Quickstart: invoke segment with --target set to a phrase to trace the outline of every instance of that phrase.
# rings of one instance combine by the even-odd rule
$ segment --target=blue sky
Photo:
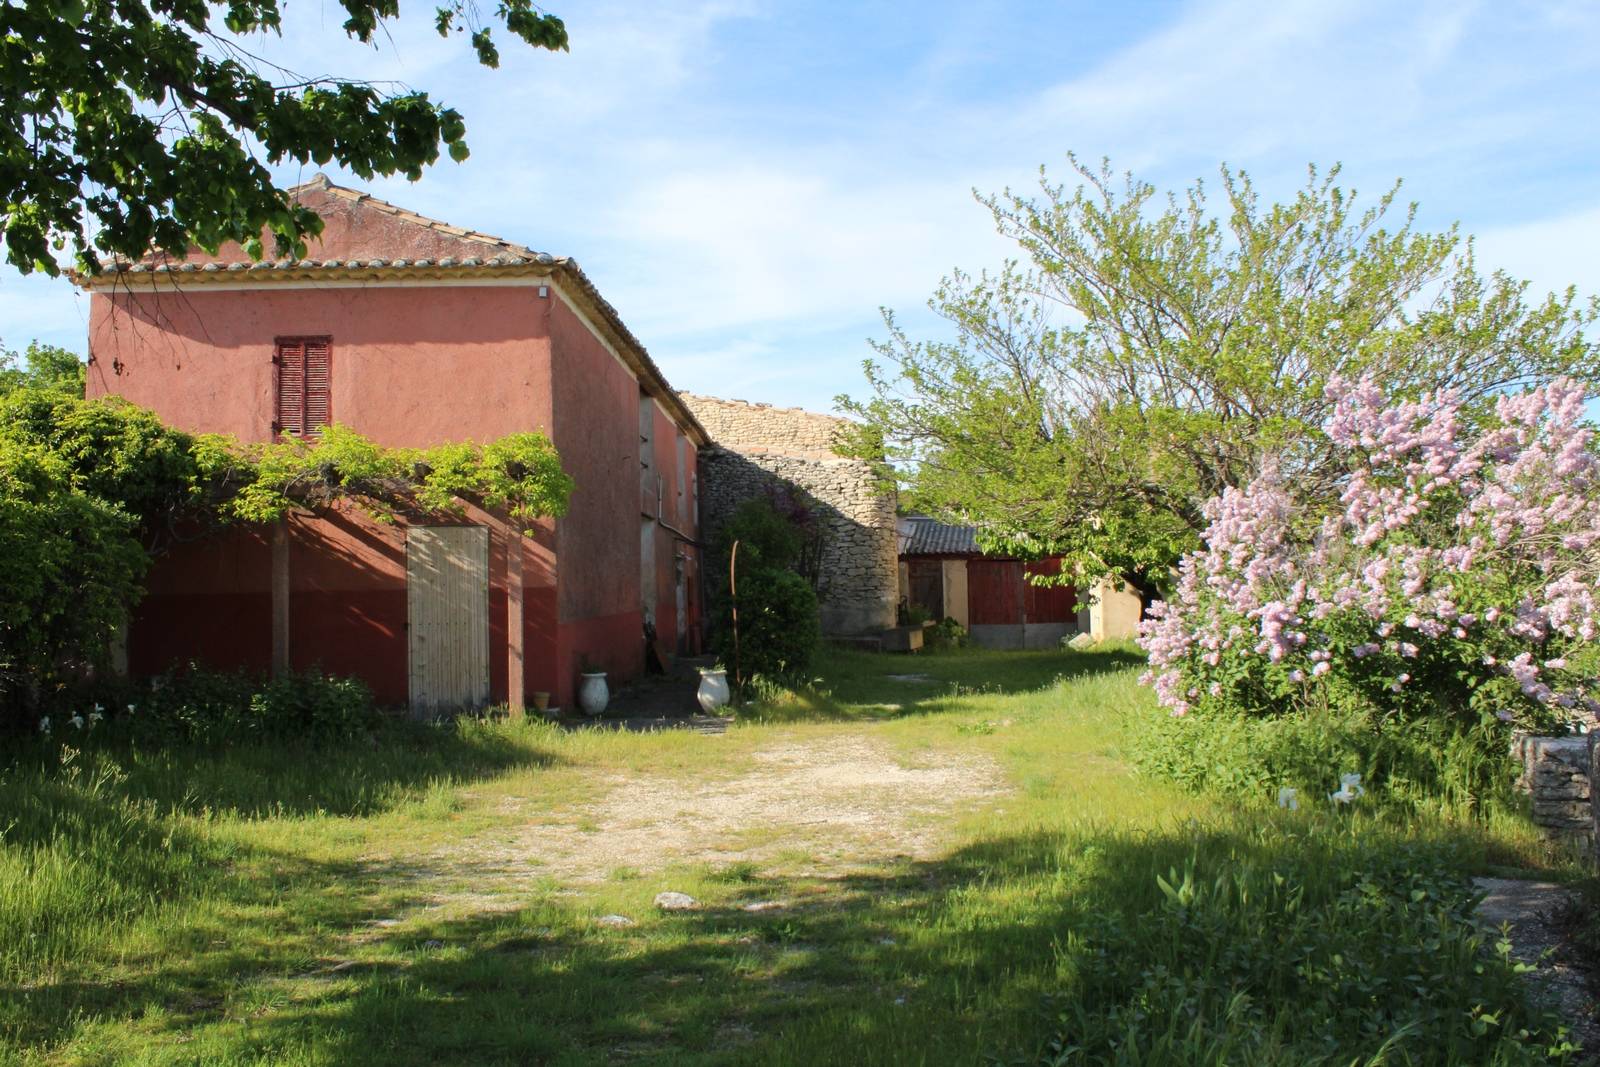
[[[1479,238],[1479,261],[1550,287],[1600,292],[1600,5],[1589,3],[1264,1],[794,5],[740,0],[676,4],[549,1],[572,31],[572,53],[559,56],[502,43],[501,69],[479,68],[462,39],[442,41],[431,31],[431,5],[407,3],[381,48],[365,48],[342,37],[338,4],[288,2],[284,38],[257,47],[298,72],[399,80],[450,102],[467,115],[471,159],[440,163],[415,184],[331,176],[422,212],[579,260],[680,389],[828,411],[837,392],[860,392],[868,338],[883,336],[878,308],[893,307],[915,335],[939,330],[922,303],[946,271],[996,265],[1008,253],[970,193],[1031,185],[1042,163],[1063,179],[1069,149],[1170,188],[1215,175],[1221,161],[1248,169],[1269,197],[1292,193],[1309,163],[1344,163],[1346,184],[1375,194],[1399,177],[1430,228],[1456,221]],[[24,277],[0,270],[0,343],[17,348],[33,337],[83,350],[87,304],[66,281]]]

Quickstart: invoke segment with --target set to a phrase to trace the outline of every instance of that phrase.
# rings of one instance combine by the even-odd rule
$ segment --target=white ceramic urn
[[[708,714],[714,714],[729,703],[730,695],[725,669],[701,669],[697,697],[700,707]]]
[[[598,716],[604,712],[609,702],[609,689],[605,672],[582,673],[578,696],[578,702],[581,708],[587,715]]]

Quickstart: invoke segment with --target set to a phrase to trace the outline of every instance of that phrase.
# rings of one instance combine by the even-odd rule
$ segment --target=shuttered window
[[[279,338],[275,344],[276,409],[275,432],[281,436],[314,436],[331,421],[331,346],[329,337],[314,338]]]

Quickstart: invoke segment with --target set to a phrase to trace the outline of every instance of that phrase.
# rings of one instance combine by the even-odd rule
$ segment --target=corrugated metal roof
[[[944,524],[925,516],[910,516],[902,520],[902,532],[905,538],[901,555],[975,555],[980,553],[973,527]]]

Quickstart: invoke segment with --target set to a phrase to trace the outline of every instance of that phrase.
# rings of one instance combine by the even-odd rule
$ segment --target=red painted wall
[[[969,620],[971,625],[1009,625],[1022,623],[1021,563],[1014,560],[995,560],[972,558],[968,563]]]
[[[266,530],[249,528],[178,544],[156,560],[146,584],[146,593],[133,612],[127,640],[130,672],[143,677],[195,661],[218,668],[265,672],[270,666],[271,651],[270,534]]]
[[[1073,621],[1077,609],[1075,589],[1068,586],[1036,586],[1025,580],[1028,575],[1054,575],[1060,573],[1060,560],[1056,558],[1024,564],[1019,561],[974,558],[968,560],[968,590],[970,623],[974,625],[1014,625],[1024,623],[1064,623]]]
[[[192,431],[230,433],[245,441],[269,441],[274,410],[272,355],[276,336],[330,336],[333,419],[390,446],[419,446],[469,438],[484,440],[551,425],[550,344],[544,321],[552,298],[540,299],[532,287],[336,287],[278,290],[217,291],[200,287],[186,292],[141,291],[134,280],[135,291],[92,300],[87,391],[90,397],[114,393],[155,411],[169,424]]]
[[[482,440],[551,425],[547,304],[533,287],[364,288],[330,287],[316,289],[121,293],[92,300],[89,396],[117,394],[153,409],[172,425],[195,431],[230,433],[246,441],[270,440],[273,411],[272,353],[275,336],[331,335],[333,418],[389,446],[420,446],[467,438]],[[298,516],[291,521],[291,665],[363,677],[383,703],[402,704],[408,699],[404,531],[347,509],[318,517]],[[130,632],[130,668],[143,674],[193,659],[228,668],[268,669],[271,651],[270,548],[266,531],[243,531],[182,547],[158,561]],[[535,539],[522,539],[526,689],[556,689],[554,522],[545,521]],[[474,520],[491,524],[491,694],[498,701],[507,695],[506,539],[494,518],[478,512]]]
[[[552,365],[553,439],[575,484],[569,510],[556,527],[558,630],[556,691],[563,706],[570,706],[580,662],[584,658],[608,671],[614,684],[636,676],[644,665],[641,592],[639,387],[632,375],[562,300],[552,300],[549,328],[554,355]]]

